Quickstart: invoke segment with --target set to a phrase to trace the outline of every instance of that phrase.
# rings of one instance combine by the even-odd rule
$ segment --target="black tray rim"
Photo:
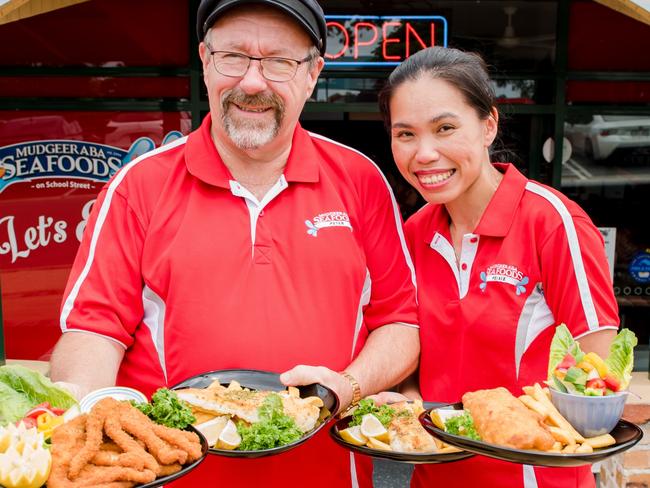
[[[347,442],[341,437],[339,432],[347,427],[352,418],[348,416],[340,419],[333,423],[329,431],[330,436],[334,442],[346,449],[356,453],[380,459],[384,459],[407,464],[439,464],[463,460],[474,456],[474,454],[466,450],[456,453],[408,453],[392,451],[383,451],[370,448],[366,446],[356,446]],[[429,411],[435,408],[446,405],[442,403],[428,402],[423,402],[424,407]]]
[[[271,456],[283,453],[300,445],[307,441],[327,425],[333,418],[339,408],[340,402],[338,397],[332,389],[319,383],[295,387],[300,390],[312,387],[322,388],[332,396],[334,403],[329,415],[325,417],[317,427],[296,441],[292,443],[270,449],[255,451],[230,450],[218,449],[212,447],[208,447],[207,454],[236,458],[255,458]],[[244,387],[256,388],[236,379],[238,375],[251,374],[276,380],[281,385],[279,378],[280,374],[268,371],[252,369],[224,369],[222,370],[216,370],[200,373],[186,379],[171,387],[170,390],[176,390],[191,387],[186,384],[189,382],[197,381],[203,378],[207,380],[220,379],[219,376],[226,377],[234,376],[230,380],[236,380]],[[278,387],[277,392],[287,388],[286,386]]]
[[[633,437],[627,441],[594,451],[593,453],[572,454],[557,454],[531,450],[518,450],[481,441],[477,441],[443,431],[434,425],[430,418],[431,409],[427,409],[420,416],[420,421],[426,430],[432,434],[437,436],[449,444],[476,454],[514,463],[551,467],[574,467],[596,463],[607,458],[625,451],[637,444],[643,436],[643,432],[637,425],[625,420],[621,419],[612,431],[619,429],[631,429],[634,433]],[[455,410],[463,409],[462,401],[457,403],[449,403],[433,408],[451,407]]]

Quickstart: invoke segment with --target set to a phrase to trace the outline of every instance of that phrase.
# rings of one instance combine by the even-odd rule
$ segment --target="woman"
[[[499,116],[486,66],[478,55],[437,47],[423,50],[402,63],[391,75],[380,97],[380,105],[391,135],[393,156],[401,174],[429,203],[407,221],[405,230],[416,270],[420,311],[421,357],[418,386],[425,401],[457,402],[466,391],[504,386],[516,395],[522,394],[521,387],[545,380],[550,344],[556,325],[565,322],[584,350],[606,355],[619,321],[601,235],[584,211],[556,190],[527,179],[513,165],[491,163],[490,148],[497,135]],[[470,487],[590,487],[595,485],[590,468],[535,468],[478,456],[463,462],[417,467],[411,486]],[[413,389],[405,395],[418,396]]]

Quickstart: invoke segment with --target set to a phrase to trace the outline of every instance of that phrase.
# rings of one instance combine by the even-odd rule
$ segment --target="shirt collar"
[[[475,232],[480,235],[484,235],[496,237],[502,237],[506,236],[513,222],[514,215],[518,208],[528,180],[513,164],[493,163],[494,167],[504,174],[503,178],[488,205],[477,227]]]
[[[190,174],[211,185],[223,188],[229,189],[233,177],[221,158],[213,142],[211,135],[211,115],[207,114],[199,129],[190,134],[186,146],[185,162]],[[285,178],[288,182],[317,182],[319,178],[318,152],[309,133],[298,124],[293,135],[292,146],[284,172]]]

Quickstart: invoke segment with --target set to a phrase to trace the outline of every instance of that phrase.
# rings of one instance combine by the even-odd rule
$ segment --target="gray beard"
[[[272,141],[279,132],[284,115],[284,105],[281,99],[275,94],[267,94],[247,95],[239,91],[232,90],[226,93],[222,101],[222,121],[225,132],[237,147],[244,150],[256,149]],[[269,123],[262,121],[239,120],[231,116],[231,109],[233,103],[239,103],[245,105],[270,105],[273,111],[274,117],[273,122]]]
[[[272,141],[278,134],[280,127],[276,118],[271,124],[265,123],[257,123],[234,120],[227,112],[223,117],[223,122],[225,131],[228,136],[237,147],[241,149],[256,149]]]

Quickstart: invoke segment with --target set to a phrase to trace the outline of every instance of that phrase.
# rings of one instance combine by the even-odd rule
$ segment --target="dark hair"
[[[480,55],[452,48],[436,47],[424,49],[409,57],[396,68],[390,75],[379,95],[379,105],[386,127],[390,131],[391,122],[390,109],[390,101],[396,88],[408,81],[413,81],[426,74],[432,77],[447,81],[463,94],[467,103],[475,109],[481,119],[485,119],[491,115],[491,111],[496,105],[496,99],[487,68],[486,64]]]

